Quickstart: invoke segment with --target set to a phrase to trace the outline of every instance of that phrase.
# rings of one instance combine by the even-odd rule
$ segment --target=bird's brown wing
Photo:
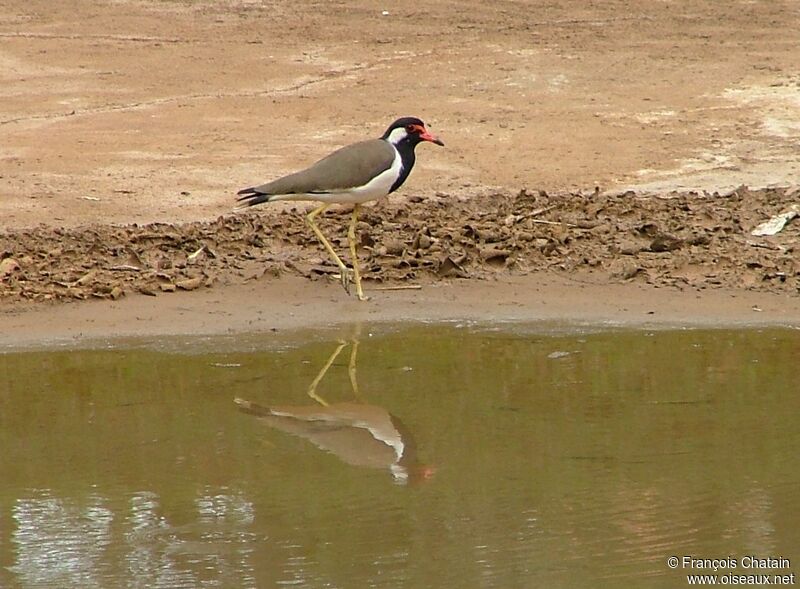
[[[395,150],[388,142],[381,139],[374,139],[360,142],[341,148],[304,170],[288,175],[265,184],[248,189],[254,193],[270,195],[295,194],[317,194],[341,191],[365,185],[376,176],[390,168],[394,160]]]

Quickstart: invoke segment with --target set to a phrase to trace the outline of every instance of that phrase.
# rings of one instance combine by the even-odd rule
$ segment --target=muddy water
[[[753,555],[800,559],[800,434],[797,368],[800,357],[800,332],[784,330],[569,333],[459,327],[364,328],[357,346],[336,343],[340,333],[316,335],[309,343],[276,344],[273,336],[203,341],[201,345],[10,353],[0,356],[0,587],[550,587],[685,586],[684,571],[671,571],[664,561],[672,555],[712,558]]]

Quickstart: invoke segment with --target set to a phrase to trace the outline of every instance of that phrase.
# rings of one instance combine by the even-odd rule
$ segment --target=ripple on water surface
[[[800,535],[794,521],[800,485],[800,398],[796,393],[796,362],[800,354],[800,332],[790,330],[613,332],[429,326],[409,328],[371,326],[352,339],[325,334],[289,343],[254,334],[237,342],[205,339],[201,345],[27,352],[0,354],[0,474],[0,587],[564,587],[675,586],[685,582],[680,571],[668,570],[664,560],[673,554],[712,557],[749,555],[795,557]]]

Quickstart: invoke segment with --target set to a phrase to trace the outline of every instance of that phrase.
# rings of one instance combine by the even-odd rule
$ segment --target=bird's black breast
[[[401,157],[401,170],[398,177],[390,189],[389,194],[401,187],[410,173],[415,163],[415,155],[414,146],[407,142],[404,141],[395,146]]]

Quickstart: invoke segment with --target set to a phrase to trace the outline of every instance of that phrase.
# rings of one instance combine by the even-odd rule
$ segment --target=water
[[[800,559],[800,437],[797,368],[800,355],[800,331],[784,330],[570,333],[529,328],[363,327],[356,346],[339,344],[334,333],[288,343],[269,335],[98,350],[20,352],[0,355],[0,587],[260,587],[686,587],[685,571],[668,569],[665,558],[672,555],[711,558],[752,555]],[[235,398],[278,408],[282,416],[259,416],[234,403]],[[318,376],[314,400],[307,391]],[[367,427],[384,440],[375,443]]]

